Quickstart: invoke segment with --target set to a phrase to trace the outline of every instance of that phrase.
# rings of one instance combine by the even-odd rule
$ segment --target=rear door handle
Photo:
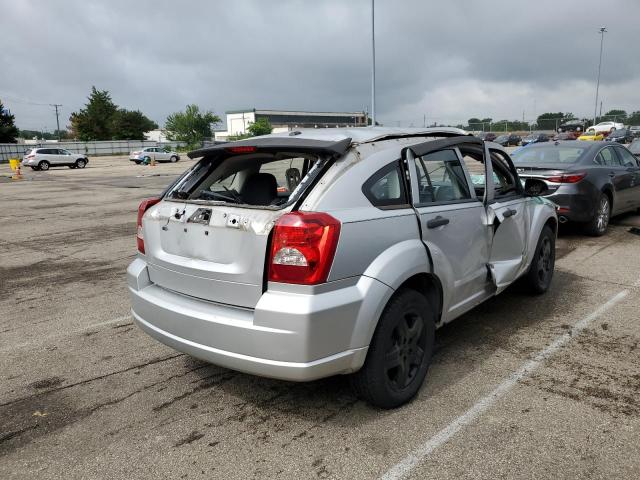
[[[433,219],[430,220],[426,222],[427,228],[431,229],[435,228],[449,224],[450,220],[441,216],[438,216]]]
[[[503,216],[505,218],[511,217],[517,214],[517,210],[513,209],[508,209],[504,211]]]

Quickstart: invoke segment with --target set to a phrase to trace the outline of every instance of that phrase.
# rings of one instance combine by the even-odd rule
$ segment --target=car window
[[[616,148],[616,151],[625,167],[635,167],[637,166],[637,162],[635,158],[630,152],[623,148]]]
[[[403,206],[408,204],[408,200],[403,179],[402,171],[399,162],[393,162],[374,173],[363,185],[362,190],[365,195],[374,206],[381,207],[390,207]]]
[[[455,151],[448,149],[431,153],[414,159],[418,182],[420,204],[467,200],[472,199],[463,168]]]
[[[581,157],[585,150],[584,148],[569,146],[562,146],[558,145],[549,147],[545,146],[540,147],[532,146],[518,150],[512,153],[512,159],[515,164],[528,163],[575,163]]]
[[[505,197],[522,193],[522,185],[519,183],[517,175],[514,168],[503,153],[498,150],[491,150],[491,155],[494,178],[494,189],[495,187],[494,197],[498,199]]]
[[[619,158],[615,154],[612,149],[607,147],[601,150],[599,154],[597,155],[595,160],[599,165],[608,166],[621,166],[622,164]]]

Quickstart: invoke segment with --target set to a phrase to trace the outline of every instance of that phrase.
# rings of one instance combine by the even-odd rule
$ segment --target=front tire
[[[601,236],[605,234],[609,223],[611,212],[611,203],[608,195],[602,193],[597,203],[596,212],[593,218],[586,226],[586,231],[589,235],[596,236]]]
[[[77,159],[75,163],[75,167],[81,169],[85,168],[86,164],[86,160],[82,159]]]
[[[368,350],[366,361],[362,369],[352,376],[352,384],[357,395],[372,405],[385,409],[396,408],[408,402],[417,394],[426,376],[433,352],[435,333],[435,315],[432,307],[424,296],[414,290],[402,289],[397,292],[388,303],[382,314]]]
[[[178,161],[178,157],[176,156],[171,156],[170,161],[170,162],[174,163]]]
[[[553,276],[555,263],[555,234],[549,226],[545,225],[540,234],[532,261],[528,271],[525,277],[525,281],[530,291],[536,294],[541,294],[546,292],[550,285]]]

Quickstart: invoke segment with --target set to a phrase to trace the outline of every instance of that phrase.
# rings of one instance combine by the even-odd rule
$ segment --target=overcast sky
[[[55,117],[52,107],[30,103],[63,103],[61,125],[68,125],[69,114],[83,106],[92,85],[109,91],[117,104],[128,109],[138,109],[162,125],[167,115],[193,102],[222,116],[228,109],[251,108],[333,111],[360,111],[370,109],[371,27],[370,0],[186,1],[62,1],[0,0],[0,97],[16,116],[18,126],[25,129],[55,129]],[[459,123],[477,115],[495,119],[528,119],[547,111],[569,111],[579,116],[593,116],[600,36],[597,28],[607,26],[600,93],[604,109],[640,110],[640,56],[638,52],[640,1],[632,0],[474,1],[376,0],[377,84],[377,119],[388,125],[421,126],[425,114],[428,122]]]

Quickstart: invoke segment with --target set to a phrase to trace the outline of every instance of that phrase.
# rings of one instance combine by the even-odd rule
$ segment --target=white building
[[[226,130],[214,132],[215,140],[227,140],[229,136],[235,136],[247,134],[249,125],[262,118],[266,118],[273,127],[273,133],[285,132],[299,128],[313,128],[362,127],[367,126],[367,114],[363,112],[320,112],[265,110],[259,110],[255,109],[236,110],[226,111]]]
[[[162,129],[155,129],[144,133],[145,140],[153,141],[161,143],[168,141],[167,134],[166,130]]]

